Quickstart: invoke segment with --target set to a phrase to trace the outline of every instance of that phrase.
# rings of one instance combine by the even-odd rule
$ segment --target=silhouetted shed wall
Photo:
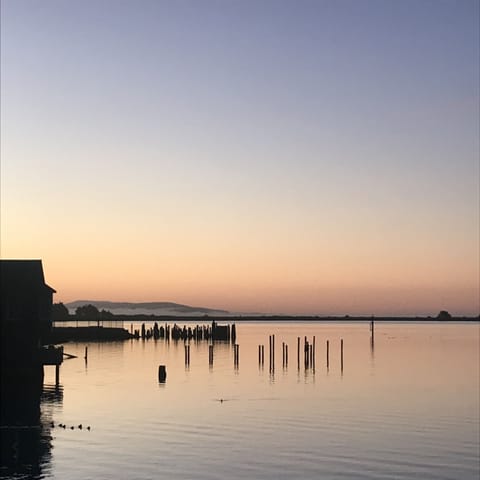
[[[19,382],[23,382],[25,389],[31,384],[36,386],[43,378],[43,370],[39,349],[42,342],[42,338],[51,328],[51,313],[54,290],[45,283],[41,260],[0,260],[0,292],[1,360],[2,385]]]

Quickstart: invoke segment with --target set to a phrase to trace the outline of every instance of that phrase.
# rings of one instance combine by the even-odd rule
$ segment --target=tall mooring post
[[[282,342],[282,363],[283,367],[287,367],[288,365],[288,345],[284,342]]]
[[[239,346],[238,344],[234,344],[234,365],[238,367],[239,363]]]
[[[314,335],[313,337],[313,344],[312,349],[313,353],[312,358],[312,367],[315,368],[315,358],[316,340]]]
[[[343,352],[344,350],[343,339],[341,339],[341,371],[343,372],[344,361],[343,360]]]
[[[306,336],[304,338],[304,360],[305,368],[306,370],[309,366],[309,351],[310,353],[309,343]]]
[[[213,364],[213,360],[214,354],[213,345],[209,345],[209,365],[212,366]]]
[[[269,368],[271,371],[272,367],[272,339],[270,334],[269,336]]]
[[[327,340],[326,343],[326,360],[327,370],[329,367],[329,340]]]
[[[275,335],[270,335],[269,338],[269,366],[270,370],[274,370],[275,366]]]
[[[272,368],[274,371],[275,367],[275,336],[273,333],[272,338]]]
[[[300,369],[300,337],[297,337],[297,367],[299,371]]]

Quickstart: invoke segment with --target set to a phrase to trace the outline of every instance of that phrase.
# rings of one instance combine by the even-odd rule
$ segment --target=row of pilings
[[[235,324],[229,325],[218,325],[214,320],[211,325],[197,325],[193,327],[181,326],[175,324],[171,325],[159,326],[156,321],[153,326],[148,329],[143,322],[140,329],[134,329],[132,323],[130,328],[132,336],[137,339],[147,340],[153,338],[154,340],[163,339],[169,341],[170,339],[188,341],[192,340],[196,341],[205,340],[218,340],[235,342],[236,338],[236,328]]]
[[[297,367],[299,371],[303,362],[305,370],[310,369],[315,369],[316,361],[316,337],[313,335],[311,342],[306,335],[303,341],[303,353],[302,355],[301,337],[297,337]],[[270,371],[275,371],[275,334],[269,336],[269,367]],[[282,341],[282,368],[288,367],[289,357],[288,353],[289,351],[288,344]],[[263,369],[265,354],[264,356],[265,346],[261,343],[258,347],[258,363]],[[370,323],[370,345],[373,352],[374,346],[375,325],[373,317]],[[344,368],[344,340],[340,338],[340,365],[342,373]],[[327,370],[330,366],[330,340],[326,339],[326,364]]]
[[[301,337],[297,337],[297,368],[300,370],[302,363],[305,369],[315,369],[316,359],[316,339],[315,335],[310,342],[305,335],[302,349],[301,342]],[[270,371],[275,371],[275,335],[269,335],[269,367]],[[287,342],[282,342],[282,367],[288,367],[289,359],[289,348]],[[264,365],[264,358],[265,346],[261,343],[258,347],[258,363],[262,368]],[[341,368],[343,371],[344,361],[344,347],[343,338],[340,341],[340,360]],[[330,341],[326,339],[326,365],[328,369],[330,365]]]
[[[301,337],[297,337],[297,367],[299,371],[303,362],[305,371],[311,369],[315,373],[316,353],[316,339],[314,334],[311,341],[305,336],[303,342],[303,349],[301,345]],[[269,367],[272,374],[275,370],[275,335],[269,335]],[[232,330],[234,337],[232,338],[233,346],[233,361],[235,368],[239,368],[240,358],[240,346],[235,341],[236,334],[235,329],[235,324],[232,324]],[[282,341],[282,364],[283,368],[288,368],[288,344]],[[263,369],[265,361],[265,346],[261,344],[258,347],[258,361],[259,367]],[[167,374],[165,365],[159,365],[158,378],[161,383],[165,382]],[[370,344],[373,350],[375,338],[375,325],[373,319],[370,323]],[[190,367],[190,343],[186,343],[184,347],[185,349],[185,367]],[[211,368],[213,364],[214,344],[208,345],[208,363]],[[326,340],[326,365],[328,370],[330,366],[330,340]],[[343,375],[343,368],[344,364],[343,357],[343,337],[340,340],[340,368]],[[191,331],[194,332],[198,331],[198,326]],[[205,331],[209,327],[203,326]],[[200,339],[193,336],[189,338]],[[183,338],[187,340],[188,336]],[[185,332],[185,328],[181,332]]]
[[[303,349],[301,345],[301,337],[297,337],[297,368],[300,369],[301,365],[306,369],[315,369],[316,361],[316,338],[314,335],[310,341],[306,335],[303,341]],[[269,335],[269,367],[272,372],[275,368],[275,334]],[[282,342],[282,367],[288,367],[289,359],[289,347],[286,342]],[[258,363],[263,367],[265,359],[265,346],[261,343],[258,347]],[[239,345],[235,343],[236,333],[232,339],[234,346],[234,365],[239,366]],[[342,372],[344,367],[344,341],[342,337],[340,340],[340,365]],[[326,339],[326,364],[327,370],[330,366],[330,340]],[[190,346],[188,343],[185,347],[185,364],[190,365]],[[372,349],[374,345],[374,321],[370,321],[371,343]],[[209,347],[209,364],[213,366],[213,343]],[[235,332],[235,325],[232,325],[232,331]],[[188,337],[180,337],[186,340]],[[197,328],[192,331],[196,332]],[[183,331],[185,333],[185,326]],[[208,339],[211,337],[204,337]],[[192,338],[198,338],[194,336]]]
[[[297,367],[300,371],[302,364],[306,370],[311,369],[315,370],[316,360],[316,339],[314,335],[310,342],[306,336],[304,338],[303,347],[301,347],[301,337],[297,337]],[[269,365],[270,371],[275,371],[275,335],[269,336]],[[289,351],[287,342],[282,342],[282,368],[288,367],[289,359]],[[263,369],[264,365],[265,351],[264,345],[258,345],[258,363]],[[239,344],[233,344],[233,354],[234,366],[239,367],[239,352],[240,348]],[[190,365],[190,344],[186,343],[184,346],[185,363],[186,367]],[[214,356],[214,344],[208,345],[208,361],[210,366],[213,366]],[[344,367],[344,341],[340,338],[340,365],[342,372]],[[326,364],[327,370],[330,366],[330,340],[326,340]]]

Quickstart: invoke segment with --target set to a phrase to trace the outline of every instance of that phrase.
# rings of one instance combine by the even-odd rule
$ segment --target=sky
[[[298,314],[434,315],[444,309],[455,315],[478,315],[480,308],[480,188],[479,1],[378,0],[329,1],[143,0],[1,0],[1,258],[42,258],[47,282],[57,290],[54,300],[170,301],[233,311]]]

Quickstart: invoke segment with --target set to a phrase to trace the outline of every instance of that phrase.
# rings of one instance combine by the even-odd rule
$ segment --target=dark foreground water
[[[479,324],[377,324],[375,330],[375,341],[372,346],[368,324],[272,324],[250,323],[237,325],[237,342],[240,346],[238,367],[234,365],[233,348],[230,344],[215,344],[213,366],[209,366],[207,342],[191,343],[190,366],[185,368],[183,342],[133,341],[88,345],[88,364],[83,358],[86,344],[65,344],[65,351],[79,357],[65,361],[61,369],[61,386],[54,387],[54,367],[46,367],[46,385],[41,404],[40,424],[2,428],[2,478],[95,479],[373,479],[478,479],[480,473]],[[316,337],[315,369],[297,365],[297,337]],[[275,334],[276,346],[275,371],[269,371],[268,335]],[[167,365],[167,382],[159,385],[157,374],[159,364]],[[289,366],[282,366],[282,341],[289,345]],[[258,363],[258,344],[265,344],[265,363],[262,368]],[[339,339],[344,338],[344,366],[341,370]],[[329,369],[326,365],[326,339],[330,341]]]

